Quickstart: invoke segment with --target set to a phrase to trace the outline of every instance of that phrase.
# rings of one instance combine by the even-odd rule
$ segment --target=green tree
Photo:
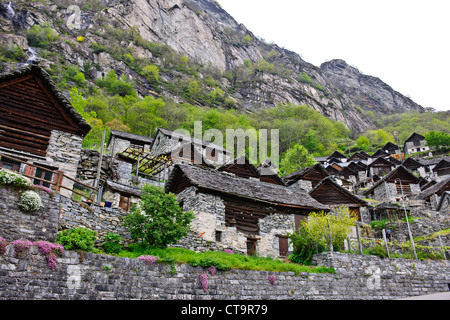
[[[361,136],[356,140],[356,145],[354,146],[360,150],[364,151],[368,151],[371,145],[369,138],[368,138],[365,136]]]
[[[142,70],[141,75],[143,75],[146,79],[148,81],[154,85],[158,84],[159,80],[159,69],[157,66],[153,65],[146,65]]]
[[[308,236],[315,242],[324,247],[329,248],[330,241],[332,244],[334,249],[337,250],[342,247],[344,239],[347,237],[352,227],[356,224],[357,218],[350,213],[348,207],[338,207],[333,209],[333,213],[319,212],[314,212],[309,215],[307,225]]]
[[[437,131],[429,131],[425,136],[425,138],[429,147],[439,147],[437,148],[445,147],[449,147],[450,145],[450,134],[442,131],[435,132]]]
[[[286,152],[283,156],[280,162],[280,171],[281,175],[286,175],[292,173],[301,169],[309,167],[315,164],[316,161],[312,155],[308,153],[308,151],[303,145],[296,144]]]
[[[170,244],[176,243],[180,239],[188,234],[191,222],[195,217],[192,212],[183,212],[174,194],[170,193],[165,193],[163,189],[152,185],[146,185],[142,190],[142,195],[139,202],[139,206],[135,206],[129,214],[124,219],[124,225],[129,229],[131,237],[135,243],[139,242],[152,247],[159,247],[163,248]]]
[[[128,111],[127,120],[125,124],[128,125],[133,133],[142,135],[151,136],[155,133],[157,127],[165,126],[166,122],[161,116],[163,112],[164,102],[160,99],[155,99],[151,96],[146,96],[145,98],[136,102],[130,107]]]
[[[301,221],[298,229],[292,233],[287,234],[293,244],[293,254],[288,258],[293,262],[310,264],[313,253],[320,253],[330,247],[330,241],[334,250],[338,250],[342,247],[344,239],[347,237],[351,229],[355,224],[357,220],[356,216],[351,215],[348,207],[338,207],[333,209],[333,213],[319,212],[315,212],[311,213],[306,221]]]

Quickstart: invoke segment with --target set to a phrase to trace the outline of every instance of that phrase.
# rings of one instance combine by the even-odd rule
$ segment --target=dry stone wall
[[[336,273],[309,273],[303,272],[297,275],[292,272],[278,272],[239,270],[218,271],[213,276],[207,269],[181,264],[169,264],[157,263],[150,265],[139,259],[135,259],[87,253],[81,254],[67,250],[59,260],[55,271],[49,268],[46,257],[40,254],[37,247],[31,247],[27,253],[17,259],[13,246],[9,245],[6,253],[0,256],[0,299],[19,299],[112,300],[148,299],[157,300],[255,300],[366,300],[395,299],[448,291],[450,280],[450,264],[446,261],[415,261],[400,259],[381,259],[377,257],[338,253],[325,253],[315,257],[316,263],[335,268]],[[208,286],[204,289],[200,281],[200,274],[208,274]],[[273,284],[269,281],[269,276],[275,276]]]

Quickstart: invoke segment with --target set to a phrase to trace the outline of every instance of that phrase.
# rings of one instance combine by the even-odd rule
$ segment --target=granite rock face
[[[391,87],[378,78],[368,75],[363,74],[356,68],[347,64],[344,60],[336,59],[323,63],[320,67],[325,73],[330,82],[338,88],[352,100],[356,105],[360,106],[365,110],[386,114],[415,111],[423,112],[424,108],[405,96],[396,91]]]

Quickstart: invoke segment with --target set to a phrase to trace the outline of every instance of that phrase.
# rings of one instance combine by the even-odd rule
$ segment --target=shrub
[[[378,256],[382,258],[386,258],[387,257],[387,253],[385,248],[381,245],[380,244],[376,244],[371,250],[371,254],[374,255]]]
[[[23,192],[20,198],[18,205],[22,210],[27,211],[34,211],[39,209],[41,205],[41,199],[39,194],[32,190],[28,190],[28,191]]]
[[[77,227],[68,230],[60,231],[57,236],[57,242],[62,245],[63,245],[64,249],[69,250],[78,250],[89,251],[93,249],[94,244],[97,237],[97,233],[88,229],[82,227],[78,228]]]
[[[143,189],[139,207],[135,207],[133,211],[124,218],[124,225],[129,229],[131,237],[135,242],[141,242],[146,245],[154,247],[165,247],[169,244],[175,243],[180,239],[188,234],[190,222],[193,220],[194,216],[192,212],[183,212],[174,194],[165,192],[162,188],[150,185],[146,185]]]
[[[305,72],[301,72],[299,75],[299,81],[303,83],[310,83],[312,82],[311,79]]]
[[[109,253],[116,254],[120,252],[122,248],[122,240],[121,236],[112,233],[108,233],[104,238],[105,241],[100,245],[105,253]]]
[[[27,178],[15,172],[5,169],[0,169],[0,186],[3,185],[11,185],[15,188],[21,189],[22,188],[27,188],[31,187],[31,181]]]
[[[298,229],[294,233],[289,234],[289,239],[291,240],[294,249],[292,254],[289,256],[289,260],[295,263],[304,264],[308,265],[312,263],[312,255],[317,252],[318,253],[323,252],[325,248],[316,244],[311,238],[308,234],[306,228],[307,228],[306,224],[301,223]]]
[[[47,48],[55,41],[59,39],[59,34],[55,30],[51,28],[49,24],[44,23],[40,25],[35,25],[29,29],[25,30],[25,34],[27,38],[29,46],[34,47]]]

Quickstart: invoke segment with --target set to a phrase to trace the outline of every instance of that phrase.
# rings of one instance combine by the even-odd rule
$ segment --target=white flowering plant
[[[0,186],[3,185],[11,185],[16,188],[28,188],[32,186],[30,179],[20,174],[10,170],[4,169],[0,169]]]
[[[22,193],[19,201],[18,206],[25,211],[34,211],[39,209],[41,205],[41,199],[39,194],[32,190],[28,190]]]

